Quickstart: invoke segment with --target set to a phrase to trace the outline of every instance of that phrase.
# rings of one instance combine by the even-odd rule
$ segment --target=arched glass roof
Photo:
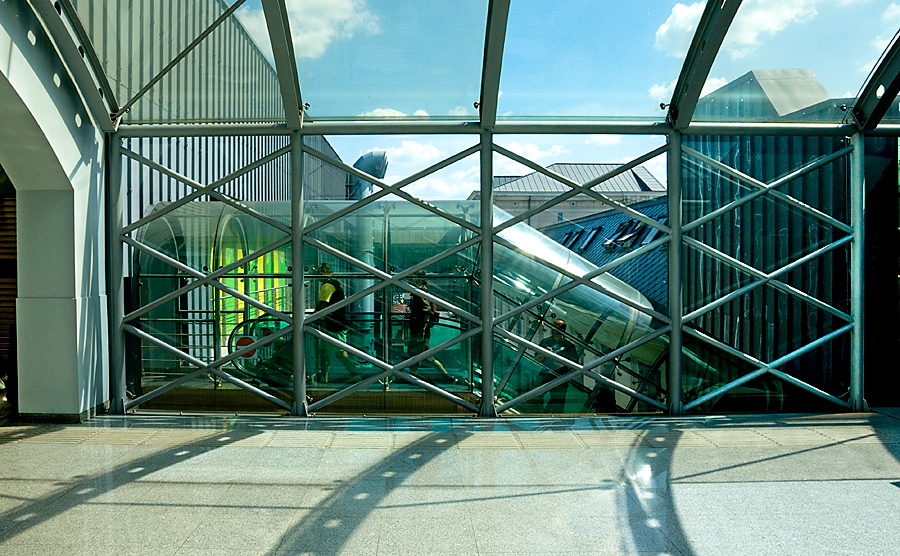
[[[139,4],[69,0],[62,3],[86,49],[85,59],[96,75],[98,93],[117,123],[283,123],[297,129],[299,107],[308,104],[303,116],[307,121],[376,120],[469,120],[491,128],[495,121],[561,120],[669,121],[681,129],[693,121],[853,122],[854,104],[892,45],[900,23],[900,5],[884,0],[726,0],[714,3],[653,0],[637,3],[581,0],[548,3],[535,0],[448,0],[423,3],[410,0],[214,0],[196,3],[171,0]],[[898,70],[888,67],[879,76],[893,99]],[[895,101],[885,121],[900,121]],[[745,84],[737,94],[727,84]]]

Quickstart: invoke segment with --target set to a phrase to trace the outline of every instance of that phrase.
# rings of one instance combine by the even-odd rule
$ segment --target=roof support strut
[[[874,130],[886,113],[900,91],[900,41],[896,35],[894,40],[864,88],[852,110],[852,114],[863,131],[869,131]]]
[[[741,0],[715,0],[707,3],[690,46],[669,107],[668,119],[678,131],[689,125],[704,85],[724,39],[737,11],[741,4]]]
[[[302,101],[301,101],[299,80],[287,12],[284,0],[262,0],[262,4],[272,47],[282,97],[287,128],[294,130],[299,129],[301,125],[300,113]]]
[[[483,67],[481,94],[478,107],[480,112],[480,118],[481,126],[486,129],[492,128],[496,121],[500,76],[510,4],[510,0],[491,0],[488,10]]]
[[[226,10],[205,30],[174,58],[141,89],[115,113],[113,120],[116,121],[129,111],[131,107],[172,69],[223,22],[235,12],[246,0],[238,0]]]

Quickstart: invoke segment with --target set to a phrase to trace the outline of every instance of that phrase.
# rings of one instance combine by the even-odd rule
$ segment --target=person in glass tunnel
[[[430,349],[431,328],[439,321],[439,313],[435,304],[413,293],[410,300],[409,309],[409,334],[407,342],[407,357],[410,358]],[[446,377],[456,382],[440,361],[433,356],[423,359]],[[410,284],[422,290],[427,292],[427,281],[423,278],[410,279]],[[410,372],[415,375],[422,363],[416,363],[410,367]]]
[[[360,378],[356,370],[356,366],[346,351],[324,340],[320,340],[317,345],[318,381],[325,383],[329,382],[330,359],[332,354],[341,362],[352,378],[357,380]],[[318,272],[325,277],[319,289],[315,311],[320,311],[345,299],[345,295],[340,282],[333,278],[333,271],[328,263],[322,263],[319,267]],[[346,314],[346,307],[341,307],[321,319],[322,326],[331,336],[347,344],[347,334],[349,327]]]
[[[577,347],[565,337],[567,325],[564,319],[556,318],[550,329],[551,334],[539,342],[539,346],[560,356],[579,363],[579,357]],[[551,371],[545,361],[550,362],[544,354],[537,352],[534,359],[543,366],[537,377],[536,382],[532,385],[531,389],[535,388],[552,380],[568,372],[572,369],[565,366],[560,366]],[[560,412],[565,410],[566,395],[569,385],[568,381],[549,390],[544,408],[544,412],[550,413],[555,411]]]

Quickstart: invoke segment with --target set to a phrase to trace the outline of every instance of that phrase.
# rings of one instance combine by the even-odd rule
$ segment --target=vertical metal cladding
[[[276,70],[233,14],[221,24],[130,108],[122,120],[129,123],[148,122],[253,122],[284,121],[284,114]],[[71,0],[109,79],[120,106],[125,104],[225,11],[230,5],[223,0],[143,0],[135,2],[96,2],[89,0]]]
[[[767,274],[847,235],[839,229],[766,194],[690,232],[689,236]],[[754,290],[690,323],[717,339],[763,362],[770,362],[801,347],[842,326],[843,320],[779,289],[767,285]],[[683,144],[767,184],[810,162],[848,146],[846,138],[771,136],[685,136]],[[847,248],[840,248],[822,255],[777,279],[844,312],[848,311],[849,282]],[[832,163],[785,184],[777,190],[846,223],[848,218],[848,157],[841,157]],[[686,310],[694,310],[757,279],[692,248],[686,248],[684,260]],[[683,176],[685,224],[691,222],[753,190],[685,155]],[[783,366],[782,371],[834,395],[842,395],[849,385],[847,337],[842,337]]]

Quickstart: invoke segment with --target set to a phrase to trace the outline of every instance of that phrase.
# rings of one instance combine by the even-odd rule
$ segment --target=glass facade
[[[896,139],[863,138],[856,114],[885,93],[867,89],[868,58],[890,60],[894,41],[862,45],[862,29],[883,34],[899,11],[883,2],[851,3],[860,13],[849,29],[839,26],[843,6],[809,3],[781,9],[761,4],[649,2],[637,7],[616,3],[453,2],[424,6],[407,2],[350,2],[336,7],[250,2],[211,2],[167,29],[161,51],[135,19],[144,7],[107,11],[73,3],[117,96],[120,125],[112,141],[123,162],[113,177],[121,186],[124,305],[117,309],[123,340],[119,368],[123,408],[173,408],[230,411],[534,414],[784,411],[861,406],[861,205],[866,170],[896,158]],[[128,57],[109,39],[111,28],[133,46]],[[153,51],[138,73],[123,62]],[[824,35],[841,35],[821,48],[803,47]],[[145,10],[167,18],[177,3]],[[185,50],[215,20],[221,20],[196,46]]]

